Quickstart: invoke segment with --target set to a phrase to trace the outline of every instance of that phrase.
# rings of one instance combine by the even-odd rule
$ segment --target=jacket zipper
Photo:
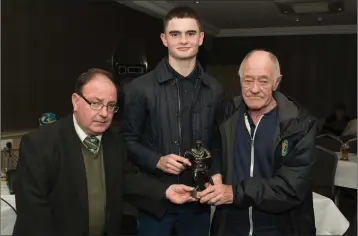
[[[251,138],[251,129],[246,113],[245,116],[245,124],[248,131],[251,139],[251,144],[250,167],[250,177],[253,177],[254,165],[254,141],[257,129],[260,122],[263,116],[261,116],[255,128],[254,133]],[[250,206],[249,209],[249,220],[250,226],[249,231],[249,235],[253,235],[253,221],[252,214],[253,216],[252,206]]]
[[[190,118],[191,126],[191,130],[190,134],[193,135],[194,125],[193,118],[192,109],[193,109],[195,105],[194,101],[196,96],[195,96],[196,94],[195,93],[197,85],[198,85],[199,79],[197,79],[192,92],[192,102],[190,110]],[[195,138],[194,136],[193,138]]]
[[[178,132],[179,140],[178,140],[176,145],[178,146],[178,155],[181,156],[181,146],[180,148],[181,142],[181,110],[181,101],[179,85],[178,84],[176,79],[174,83],[175,83],[177,87],[178,105],[178,117],[177,115],[178,121]],[[177,175],[177,179],[178,185],[180,182],[180,174]]]

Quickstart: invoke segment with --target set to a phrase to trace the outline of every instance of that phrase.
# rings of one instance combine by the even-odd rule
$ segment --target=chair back
[[[343,143],[348,141],[349,140],[356,138],[356,136],[354,135],[344,135],[346,136],[341,136],[339,137],[340,139]]]
[[[357,138],[354,138],[349,140],[345,143],[348,143],[349,145],[349,153],[357,153]]]
[[[343,236],[356,236],[357,234],[357,212],[356,215],[353,221],[354,222],[351,222],[349,227],[345,233],[344,232]]]
[[[340,152],[341,146],[343,143],[339,138],[333,135],[329,134],[323,134],[316,137],[316,145],[323,147],[334,152]]]
[[[312,187],[313,191],[319,194],[327,197],[334,200],[335,187],[334,186],[334,179],[337,165],[338,161],[338,157],[336,153],[325,148],[320,146],[316,146],[316,160],[313,166],[312,177]]]

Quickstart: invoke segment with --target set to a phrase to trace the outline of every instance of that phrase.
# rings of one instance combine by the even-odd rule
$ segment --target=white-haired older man
[[[212,226],[212,234],[216,236],[222,235],[229,236],[253,235],[257,236],[302,235],[315,235],[315,226],[310,179],[314,155],[316,128],[316,122],[307,112],[291,99],[276,91],[281,80],[279,63],[275,55],[270,52],[262,50],[254,50],[247,55],[241,64],[239,72],[242,89],[242,96],[235,98],[233,102],[227,105],[225,111],[227,116],[220,128],[223,142],[223,157],[221,161],[221,169],[222,183],[209,186],[201,194],[201,203],[208,203],[217,206]]]

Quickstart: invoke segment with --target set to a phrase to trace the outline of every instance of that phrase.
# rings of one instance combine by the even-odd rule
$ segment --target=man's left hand
[[[216,205],[214,206],[225,204],[232,204],[233,202],[233,194],[232,185],[216,184],[214,185],[209,185],[204,191],[200,192],[200,203],[207,203],[211,205]]]

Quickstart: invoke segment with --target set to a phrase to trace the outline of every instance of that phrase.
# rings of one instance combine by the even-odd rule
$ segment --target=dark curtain
[[[162,30],[161,20],[127,7],[114,1],[96,1],[80,0],[76,1],[20,0],[2,1],[2,38],[1,42],[2,56],[2,84],[1,89],[2,107],[1,131],[10,132],[38,128],[38,118],[45,112],[54,112],[58,119],[72,112],[71,96],[73,92],[76,79],[81,73],[92,67],[96,67],[111,70],[112,68],[111,58],[114,50],[120,44],[128,46],[134,38],[140,38],[144,45],[147,55],[148,67],[153,69],[156,64],[166,53],[166,49],[162,44],[159,36]]]
[[[235,73],[237,73],[238,67],[245,55],[252,49],[265,49],[273,52],[278,58],[280,62],[283,79],[280,86],[280,91],[293,98],[307,109],[313,114],[319,117],[327,117],[331,111],[333,106],[337,101],[341,101],[347,105],[349,116],[356,117],[357,107],[357,34],[350,35],[320,35],[286,36],[254,37],[230,38],[215,38],[213,47],[207,54],[207,61],[208,67],[212,67],[232,65],[236,67]],[[238,83],[224,81],[226,89],[232,91],[232,89],[227,87]],[[232,80],[237,75],[231,75],[221,79],[228,80]],[[240,93],[240,88],[236,85],[235,95]]]

